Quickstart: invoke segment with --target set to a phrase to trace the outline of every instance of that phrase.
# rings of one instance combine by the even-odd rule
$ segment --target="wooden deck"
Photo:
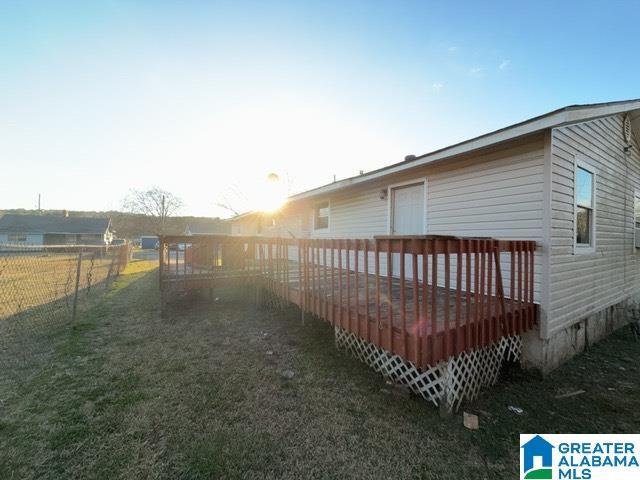
[[[240,285],[254,285],[300,307],[303,312],[308,312],[422,367],[434,364],[453,355],[496,342],[503,336],[519,334],[532,327],[537,318],[537,308],[533,301],[533,242],[503,243],[490,239],[383,238],[374,240],[296,241],[291,240],[218,236],[198,245],[203,240],[192,237],[161,238],[161,288],[165,302],[170,292]],[[510,295],[504,295],[500,262],[500,251],[511,254]],[[405,260],[393,267],[394,255]],[[166,247],[180,242],[184,250]],[[381,269],[394,274],[380,274]]]

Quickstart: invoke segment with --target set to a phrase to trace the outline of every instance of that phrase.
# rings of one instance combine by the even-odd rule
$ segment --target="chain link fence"
[[[113,246],[52,246],[44,245],[32,246],[0,244],[0,362],[18,363],[33,360],[34,355],[41,353],[43,342],[33,341],[50,333],[53,326],[71,324],[84,304],[103,295],[117,276],[127,265],[130,254],[130,245]]]

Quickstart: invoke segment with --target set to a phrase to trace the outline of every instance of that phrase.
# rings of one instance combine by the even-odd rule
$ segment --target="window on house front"
[[[11,243],[24,243],[28,240],[26,234],[8,234],[8,242]]]
[[[634,244],[636,248],[640,248],[640,193],[636,193],[634,197]]]
[[[576,246],[581,247],[593,247],[595,230],[594,227],[594,211],[595,207],[594,203],[595,177],[595,173],[582,166],[576,166],[575,183],[575,199],[576,217],[575,238]]]
[[[329,229],[329,202],[323,202],[316,205],[314,209],[314,230]]]

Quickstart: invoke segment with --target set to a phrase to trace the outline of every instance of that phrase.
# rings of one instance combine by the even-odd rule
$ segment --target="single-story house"
[[[248,213],[232,218],[232,233],[236,235],[259,235],[292,238],[369,238],[386,235],[451,235],[465,237],[491,237],[503,240],[535,240],[537,247],[535,258],[534,298],[539,306],[537,328],[523,336],[522,361],[525,366],[548,372],[594,341],[598,340],[625,322],[630,306],[640,299],[640,99],[617,102],[571,106],[426,154],[408,157],[402,162],[296,194],[276,214]]]
[[[59,215],[21,215],[7,214],[0,218],[0,243],[32,245],[109,245],[113,237],[113,232],[111,228],[111,222],[110,218],[78,217],[70,216],[66,211]]]
[[[230,226],[228,222],[217,218],[213,218],[209,219],[205,218],[193,219],[188,222],[184,232],[185,235],[199,235],[222,234],[230,233]]]

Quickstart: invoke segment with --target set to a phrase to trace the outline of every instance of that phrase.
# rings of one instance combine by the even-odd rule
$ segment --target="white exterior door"
[[[391,234],[396,235],[421,235],[425,233],[425,186],[423,182],[421,183],[391,188]],[[400,277],[400,254],[393,254],[393,276]],[[406,278],[413,278],[412,264],[410,256],[408,255],[404,258],[405,268],[405,274]],[[418,276],[421,277],[421,264],[418,267]]]
[[[391,192],[392,200],[392,210],[391,233],[395,235],[415,235],[424,234],[425,214],[425,190],[424,183],[422,183],[393,188]]]

